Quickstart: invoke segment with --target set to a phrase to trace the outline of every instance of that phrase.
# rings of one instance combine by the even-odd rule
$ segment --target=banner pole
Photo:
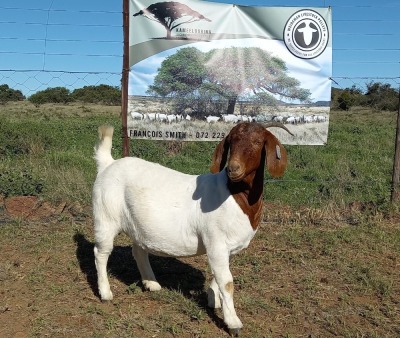
[[[121,107],[122,127],[123,149],[123,156],[125,157],[129,156],[129,140],[127,130],[128,101],[128,88],[129,66],[129,0],[123,0],[123,40],[124,38],[123,47],[123,64],[122,68],[121,91],[121,98],[122,102]]]

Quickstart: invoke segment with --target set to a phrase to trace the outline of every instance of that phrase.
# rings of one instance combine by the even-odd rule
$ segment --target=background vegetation
[[[335,109],[345,110],[345,111],[349,110],[353,107],[367,107],[379,111],[383,110],[388,111],[397,111],[399,104],[399,89],[394,88],[389,84],[377,82],[371,82],[366,85],[366,91],[364,91],[354,85],[350,88],[343,89],[333,88],[332,91],[332,108]]]
[[[350,88],[332,88],[331,103],[332,109],[348,111],[352,108],[357,107],[369,108],[380,111],[397,111],[399,102],[399,88],[393,88],[390,84],[377,82],[371,82],[366,84],[366,89],[364,90],[354,85]],[[70,91],[69,89],[62,87],[49,88],[36,92],[27,99],[36,106],[46,103],[68,103],[72,102],[93,103],[108,105],[120,105],[121,101],[121,92],[118,87],[114,87],[107,85],[102,84],[95,86],[87,86]],[[199,104],[191,94],[201,84],[203,75],[200,65],[194,61],[198,59],[190,60],[193,65],[189,69],[185,69],[186,73],[192,71],[192,73],[186,74],[186,78],[192,79],[193,83],[185,84],[180,82],[175,83],[170,79],[172,74],[177,71],[174,67],[178,64],[188,64],[188,59],[192,54],[186,55],[188,49],[184,49],[182,53],[175,56],[181,62],[171,62],[171,58],[167,60],[150,91],[161,96],[176,95],[176,93],[181,93],[192,108],[194,104]],[[26,98],[21,91],[12,89],[8,85],[4,84],[0,86],[0,104],[4,104],[8,102],[21,101]],[[211,88],[203,88],[203,95],[206,101],[213,101],[220,102],[215,96],[206,94]],[[277,103],[267,95],[259,102],[267,103],[272,105]],[[184,109],[187,103],[181,102],[177,94],[177,105]],[[186,61],[182,63],[180,58],[185,58]]]
[[[113,124],[117,129],[114,141],[114,154],[117,158],[121,156],[120,117],[120,107],[89,104],[72,103],[68,105],[54,104],[43,104],[39,108],[29,102],[15,102],[0,107],[0,155],[2,159],[0,166],[0,193],[6,196],[15,195],[38,195],[53,201],[67,200],[90,204],[91,186],[95,177],[95,167],[93,159],[93,149],[97,136],[97,127],[103,123]],[[266,179],[265,200],[290,205],[337,206],[342,207],[354,201],[373,202],[377,207],[388,208],[390,195],[394,145],[396,112],[355,108],[348,111],[332,111],[330,119],[330,132],[327,146],[287,146],[290,162],[288,169],[283,179],[279,180]],[[193,142],[183,143],[133,140],[131,144],[131,154],[163,164],[167,166],[187,173],[198,174],[208,171],[211,156],[215,143],[199,143]]]
[[[114,157],[121,157],[120,107],[72,102],[65,104],[46,103],[36,106],[28,101],[6,103],[0,107],[0,196],[35,195],[43,200],[85,206],[84,210],[73,214],[64,213],[45,220],[8,219],[0,212],[0,288],[3,299],[0,308],[0,336],[59,337],[207,337],[228,336],[219,310],[213,311],[206,307],[206,291],[212,276],[205,256],[179,259],[151,257],[155,273],[163,289],[158,293],[143,292],[139,274],[132,257],[129,239],[123,235],[118,237],[108,265],[114,300],[103,304],[98,297],[93,252],[93,232],[90,208],[90,197],[96,169],[92,155],[99,124],[108,123],[116,127],[113,149]],[[327,146],[287,146],[290,162],[284,179],[273,180],[266,176],[264,221],[248,249],[232,258],[231,266],[235,287],[235,303],[238,314],[245,324],[242,337],[396,337],[400,335],[399,279],[400,241],[399,214],[389,204],[391,175],[393,160],[396,112],[352,107],[346,111],[332,110],[330,118],[330,132]],[[191,174],[207,172],[215,143],[166,143],[131,140],[130,153]]]
[[[72,102],[94,103],[106,105],[120,105],[121,99],[121,91],[119,88],[101,84],[97,86],[87,86],[73,90],[72,93],[68,88],[60,87],[49,88],[37,92],[29,97],[28,100],[36,106],[46,103],[61,103],[66,104]]]

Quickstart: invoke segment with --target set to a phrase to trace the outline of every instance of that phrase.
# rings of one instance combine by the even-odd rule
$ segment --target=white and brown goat
[[[102,300],[111,300],[113,297],[107,277],[107,260],[113,248],[114,237],[121,232],[125,232],[133,242],[133,254],[140,272],[144,289],[155,291],[161,288],[155,277],[149,262],[148,253],[161,256],[182,257],[207,254],[213,277],[208,294],[208,305],[216,308],[222,306],[224,321],[231,333],[237,334],[242,327],[242,323],[236,314],[233,301],[233,278],[229,268],[229,257],[247,247],[257,230],[261,218],[265,163],[272,176],[282,176],[287,164],[287,155],[285,149],[275,136],[263,125],[256,123],[240,123],[220,142],[214,151],[210,173],[199,175],[188,175],[138,158],[128,157],[114,160],[111,155],[113,127],[99,127],[99,140],[95,153],[98,171],[93,190],[93,201],[95,244],[94,252],[98,278],[99,293]]]

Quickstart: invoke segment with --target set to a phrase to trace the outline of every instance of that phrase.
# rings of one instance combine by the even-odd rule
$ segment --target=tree
[[[270,103],[276,101],[276,97],[292,100],[308,101],[311,94],[308,90],[301,88],[298,80],[287,75],[287,68],[284,61],[259,48],[253,47],[244,48],[234,47],[214,50],[204,53],[192,47],[180,49],[177,53],[168,57],[162,64],[152,86],[150,86],[148,92],[165,97],[196,97],[201,100],[206,98],[211,102],[219,102],[224,99],[227,104],[226,113],[233,113],[239,96],[247,96],[250,92],[254,100],[263,100]]]
[[[375,109],[380,110],[389,110],[393,111],[398,109],[399,99],[399,92],[392,88],[390,84],[383,84],[379,82],[370,82],[367,86],[367,90],[365,95],[367,101],[367,105]]]
[[[10,101],[21,101],[25,99],[25,97],[20,90],[15,90],[11,88],[6,84],[2,84],[4,85],[0,85],[0,104],[4,104]]]
[[[28,100],[37,106],[41,104],[48,103],[68,103],[72,101],[72,99],[70,96],[70,92],[67,88],[63,87],[55,87],[53,88],[48,88],[42,91],[38,91],[38,92],[30,96]]]
[[[272,56],[269,52],[256,47],[230,47],[232,48],[214,49],[207,53],[206,58],[206,67],[209,81],[220,88],[219,93],[228,99],[228,109],[227,113],[233,113],[238,97],[242,94],[249,92],[253,93],[255,96],[267,93],[278,96],[285,99],[294,100],[307,101],[311,94],[308,90],[299,87],[300,83],[298,80],[287,75],[287,68],[284,61],[279,58]]]
[[[354,100],[349,91],[343,91],[339,96],[337,99],[338,107],[341,111],[342,110],[348,111],[354,104]]]
[[[340,89],[338,88],[332,88],[331,96],[332,108],[336,109],[345,110],[345,111],[350,110],[351,107],[356,106],[361,106],[365,105],[365,97],[362,90],[353,85],[351,88]]]
[[[196,91],[203,83],[206,76],[206,70],[204,64],[204,54],[196,48],[192,47],[189,47],[178,50],[178,52],[171,56],[165,59],[159,69],[153,85],[149,86],[148,93],[152,93],[164,97],[168,96],[172,97],[176,96],[183,97]]]
[[[75,89],[71,94],[71,98],[75,101],[80,101],[88,103],[101,103],[107,105],[121,105],[121,90],[117,87],[110,86],[108,85],[102,84],[95,86],[85,86],[82,88]]]
[[[135,17],[141,15],[142,15],[150,20],[155,21],[159,23],[166,29],[167,33],[167,39],[171,39],[171,33],[173,29],[183,24],[186,24],[201,20],[212,21],[205,17],[201,14],[193,10],[189,7],[187,5],[176,2],[170,1],[172,2],[162,2],[153,4],[146,8],[132,15]]]
[[[185,109],[190,108],[194,116],[200,115],[204,108],[204,98],[205,94],[202,88],[204,80],[206,77],[206,70],[204,66],[204,54],[196,48],[192,47],[187,47],[179,50],[173,55],[165,59],[159,69],[153,84],[149,86],[147,93],[158,96],[174,98],[175,108],[177,112],[183,112]]]

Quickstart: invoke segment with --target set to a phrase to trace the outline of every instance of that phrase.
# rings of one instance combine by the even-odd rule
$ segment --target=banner
[[[252,7],[215,3],[195,0],[183,1],[162,1],[130,0],[129,46],[128,135],[132,138],[166,140],[199,141],[220,141],[235,124],[243,121],[264,123],[274,121],[284,123],[295,137],[278,128],[273,131],[284,144],[321,145],[327,142],[331,93],[332,53],[331,34],[331,8],[267,7]]]

